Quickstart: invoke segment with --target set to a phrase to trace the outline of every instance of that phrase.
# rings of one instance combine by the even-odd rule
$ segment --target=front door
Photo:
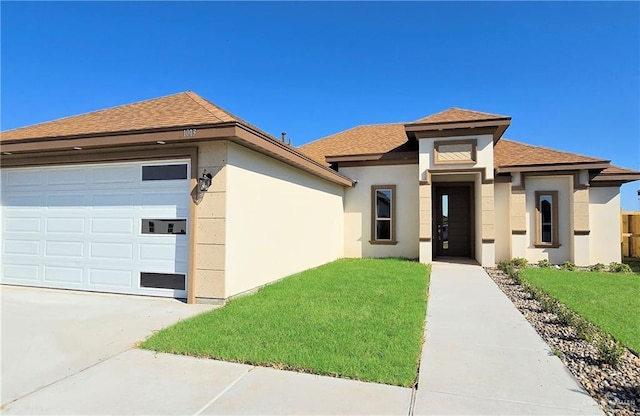
[[[471,205],[473,184],[444,184],[435,186],[434,217],[434,224],[435,256],[472,257],[472,209]]]

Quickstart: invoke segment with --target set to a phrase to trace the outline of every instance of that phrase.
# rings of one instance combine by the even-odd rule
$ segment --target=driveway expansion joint
[[[31,395],[49,387],[68,379],[84,372],[90,369],[108,361],[122,354],[135,348],[135,345],[128,348],[98,361],[77,371],[39,387],[33,390],[14,399],[2,404],[0,407],[2,409],[9,405],[25,398]]]
[[[252,366],[243,373],[235,380],[219,393],[208,402],[195,413],[194,412],[194,416],[198,416],[199,415],[212,405],[218,400],[247,375],[257,367]]]

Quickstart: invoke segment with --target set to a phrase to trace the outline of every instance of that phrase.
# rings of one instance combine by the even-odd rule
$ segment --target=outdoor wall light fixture
[[[212,179],[212,175],[205,170],[201,178],[198,179],[198,189],[200,192],[204,192],[208,190],[211,185]]]

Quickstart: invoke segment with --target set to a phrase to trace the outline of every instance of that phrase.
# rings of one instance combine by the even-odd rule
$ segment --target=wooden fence
[[[627,257],[640,258],[640,212],[622,212],[622,258]]]

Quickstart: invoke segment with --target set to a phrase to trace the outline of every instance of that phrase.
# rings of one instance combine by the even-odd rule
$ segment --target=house
[[[511,121],[509,117],[453,108],[414,122],[360,126],[296,148],[270,135],[192,92],[186,92],[7,131],[1,134],[2,228],[2,284],[6,284],[183,298],[191,302],[219,302],[291,274],[342,257],[410,257],[426,263],[439,256],[469,257],[486,266],[514,257],[586,265],[620,260],[619,185],[640,178],[639,172],[613,166],[606,160],[531,146],[501,138]]]

